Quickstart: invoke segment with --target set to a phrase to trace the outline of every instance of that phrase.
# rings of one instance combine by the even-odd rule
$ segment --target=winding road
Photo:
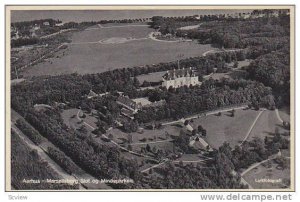
[[[163,140],[148,142],[143,142],[131,143],[128,145],[141,145],[154,144],[158,143],[171,142],[174,140],[172,139],[168,139],[170,140]]]
[[[280,116],[278,109],[275,109],[275,112],[278,120],[282,123],[285,122],[283,120]]]
[[[203,113],[201,113],[191,116],[185,118],[179,119],[175,121],[168,122],[162,123],[163,127],[165,125],[170,125],[178,123],[181,123],[185,121],[185,120],[189,120],[199,118],[199,116],[203,116]],[[220,112],[225,112],[229,111],[233,109],[237,110],[239,109],[243,109],[247,107],[247,105],[242,105],[242,106],[230,108],[222,109],[209,112],[205,113],[207,117],[207,115],[212,115],[216,114]]]

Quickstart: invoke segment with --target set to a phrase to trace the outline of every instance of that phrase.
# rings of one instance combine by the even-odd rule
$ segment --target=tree
[[[288,130],[290,130],[290,123],[285,121],[283,121],[283,127]]]
[[[197,133],[197,130],[195,129],[192,130],[192,134],[194,137]]]
[[[146,150],[147,152],[151,152],[151,148],[149,144],[146,145]]]
[[[201,124],[200,126],[199,124],[198,129],[199,132],[203,130],[203,128]]]
[[[231,112],[231,117],[234,117],[235,115],[235,109],[232,109]]]
[[[132,151],[132,146],[129,144],[127,147],[128,150]]]
[[[207,132],[206,129],[203,129],[202,132],[202,136],[205,137],[207,136]]]
[[[238,68],[238,61],[235,61],[233,67],[234,68]]]
[[[139,88],[140,84],[139,80],[135,77],[133,79],[133,85],[137,88]]]
[[[279,168],[283,170],[287,168],[288,167],[288,163],[287,159],[283,156],[279,156],[281,157],[277,157],[275,160],[279,167]]]
[[[132,134],[129,133],[128,136],[127,140],[129,141],[127,142],[131,144],[133,142],[133,138]]]
[[[158,101],[162,100],[161,99],[161,95],[162,96],[160,91],[157,89],[154,90],[149,92],[148,97],[149,101],[153,102]]]
[[[114,138],[112,134],[109,134],[108,137],[110,140],[114,140],[112,139]]]
[[[156,146],[153,146],[152,148],[152,152],[155,153],[157,153],[157,149]]]
[[[77,130],[84,134],[87,134],[88,130],[87,130],[85,125],[81,125],[81,127]]]

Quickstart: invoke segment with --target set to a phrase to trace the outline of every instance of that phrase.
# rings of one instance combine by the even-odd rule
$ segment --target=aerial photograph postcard
[[[294,6],[107,6],[36,6],[6,5],[5,49],[6,57],[6,191],[211,191],[294,191],[294,148],[294,58]]]

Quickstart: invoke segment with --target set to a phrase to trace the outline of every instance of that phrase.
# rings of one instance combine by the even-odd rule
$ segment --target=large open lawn
[[[80,109],[73,108],[71,109],[63,110],[63,112],[61,114],[65,124],[70,128],[77,129],[81,127],[81,126],[85,124],[79,120],[78,117],[79,117],[85,122],[86,122],[91,126],[95,128],[97,127],[96,125],[97,119],[93,115],[85,113],[86,117],[85,118],[81,117],[84,114],[82,113],[84,112],[80,111],[77,118],[77,114],[79,110]],[[90,127],[88,127],[85,125],[86,127],[90,132],[94,130]]]
[[[157,72],[146,74],[141,75],[137,76],[137,78],[141,84],[142,83],[145,81],[152,82],[157,82],[162,81],[162,77],[165,73],[166,75],[166,71],[160,71],[162,72]]]
[[[163,42],[153,40],[147,37],[153,30],[145,26],[136,25],[138,26],[103,28],[98,28],[77,32],[73,34],[71,43],[65,51],[64,56],[60,57],[54,57],[45,63],[40,63],[25,70],[24,71],[24,76],[34,76],[50,74],[51,75],[65,74],[70,73],[77,72],[81,74],[92,73],[96,73],[118,68],[156,64],[156,63],[174,61],[178,54],[184,54],[184,57],[191,57],[200,56],[207,51],[213,49],[210,45],[202,45],[195,42]]]
[[[257,121],[251,132],[249,136],[249,140],[250,140],[254,137],[258,137],[263,138],[266,136],[273,136],[276,128],[281,132],[283,132],[288,131],[283,128],[281,123],[278,119],[275,111],[265,110],[267,111],[264,111]]]
[[[169,126],[163,126],[159,129],[151,130],[144,129],[143,132],[137,132],[131,133],[132,137],[132,141],[131,146],[133,150],[139,152],[143,146],[145,148],[147,144],[152,148],[152,147],[156,147],[158,149],[167,150],[172,151],[173,149],[172,136],[178,136],[180,133],[181,128],[180,127],[168,125]],[[120,144],[125,143],[126,146],[128,144],[128,140],[129,134],[123,132],[119,129],[113,129],[109,131],[107,131],[107,135],[112,133],[113,137],[113,140],[118,143]],[[165,134],[167,134],[168,132],[169,136]]]
[[[232,146],[236,145],[243,141],[246,135],[248,130],[251,126],[255,119],[259,113],[259,111],[251,110],[245,110],[241,109],[236,111],[234,117],[229,116],[231,112],[225,112],[220,116],[214,115],[210,115],[202,117],[195,119],[190,123],[195,130],[199,126],[197,125],[202,125],[207,131],[207,137],[205,138],[208,144],[214,148],[218,148],[220,146],[226,141]]]

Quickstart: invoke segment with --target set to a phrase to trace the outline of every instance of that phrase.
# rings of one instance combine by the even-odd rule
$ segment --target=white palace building
[[[171,86],[174,88],[176,88],[184,86],[188,86],[188,87],[192,85],[193,86],[201,84],[201,82],[199,82],[198,77],[195,73],[193,69],[191,67],[187,69],[183,68],[184,69],[176,69],[167,71],[165,75],[163,77],[162,87],[166,87],[168,90]]]

